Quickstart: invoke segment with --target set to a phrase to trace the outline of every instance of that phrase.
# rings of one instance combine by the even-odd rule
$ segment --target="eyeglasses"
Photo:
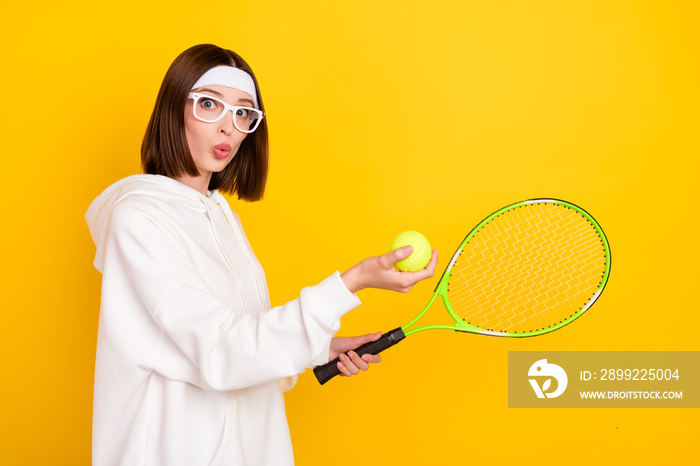
[[[254,108],[230,105],[223,101],[208,95],[196,93],[189,93],[188,98],[194,99],[193,108],[193,113],[196,118],[201,121],[211,123],[221,120],[229,110],[234,114],[233,122],[236,129],[244,133],[251,133],[256,130],[263,118],[263,112]]]

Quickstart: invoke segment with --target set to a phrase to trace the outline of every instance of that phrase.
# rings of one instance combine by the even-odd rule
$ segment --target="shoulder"
[[[137,196],[128,196],[114,206],[109,223],[109,230],[108,234],[112,239],[125,254],[129,252],[137,260],[148,260],[142,255],[157,256],[164,261],[169,261],[182,252],[187,239],[191,235],[188,230],[184,228],[171,218],[158,212],[152,208],[152,203]]]
[[[151,202],[138,195],[130,195],[125,197],[113,206],[110,216],[109,224],[111,229],[118,233],[125,233],[138,231],[151,230],[155,231],[162,229],[157,215],[152,215],[156,212]]]
[[[114,207],[110,221],[111,227],[122,233],[142,234],[148,237],[159,238],[163,240],[167,237],[172,241],[179,243],[185,238],[189,238],[196,235],[202,228],[202,224],[208,222],[205,209],[202,205],[190,204],[183,204],[181,199],[153,196],[149,194],[133,193],[126,197]]]

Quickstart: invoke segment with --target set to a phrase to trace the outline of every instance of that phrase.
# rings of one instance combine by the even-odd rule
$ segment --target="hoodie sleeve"
[[[215,295],[178,244],[178,239],[167,227],[156,222],[144,212],[133,207],[130,196],[112,210],[106,245],[106,260],[116,262],[127,282],[123,285],[135,289],[152,318],[162,330],[164,338],[171,339],[184,357],[197,367],[200,381],[188,381],[211,390],[233,390],[257,385],[301,373],[313,360],[326,351],[328,342],[340,327],[340,317],[360,304],[359,298],[346,288],[337,271],[318,285],[304,288],[297,299],[255,317],[245,313],[239,316]],[[153,363],[157,371],[158,354]]]

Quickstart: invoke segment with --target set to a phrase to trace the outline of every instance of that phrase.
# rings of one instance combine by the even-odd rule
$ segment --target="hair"
[[[193,86],[200,77],[211,68],[222,65],[236,67],[248,73],[254,81],[259,109],[264,112],[264,107],[257,80],[250,66],[236,53],[211,44],[200,44],[187,49],[176,58],[168,70],[162,82],[150,120],[141,146],[141,162],[144,173],[157,174],[174,178],[187,174],[191,176],[199,176],[199,172],[190,153],[185,130],[184,114],[187,97]],[[210,190],[217,189],[225,193],[237,195],[238,199],[249,201],[256,201],[262,199],[267,179],[269,155],[267,120],[265,117],[256,130],[245,137],[232,161],[221,172],[213,173],[208,188]]]

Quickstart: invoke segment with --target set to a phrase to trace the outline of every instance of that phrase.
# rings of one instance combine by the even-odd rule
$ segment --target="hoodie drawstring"
[[[243,250],[254,280],[255,280],[257,290],[260,303],[263,310],[269,309],[269,305],[263,297],[263,294],[260,288],[260,283],[254,268],[244,240],[239,234],[237,230],[233,225],[220,202],[217,200],[217,206],[219,206],[231,229],[234,235],[239,242]]]
[[[210,222],[210,225],[218,247],[224,257],[224,258],[234,277],[236,287],[238,291],[246,313],[249,313],[248,306],[247,302],[243,293],[241,289],[241,283],[235,270],[228,257],[224,252],[225,251],[214,226],[214,219],[213,214],[210,209],[206,202],[204,202],[205,209]]]

